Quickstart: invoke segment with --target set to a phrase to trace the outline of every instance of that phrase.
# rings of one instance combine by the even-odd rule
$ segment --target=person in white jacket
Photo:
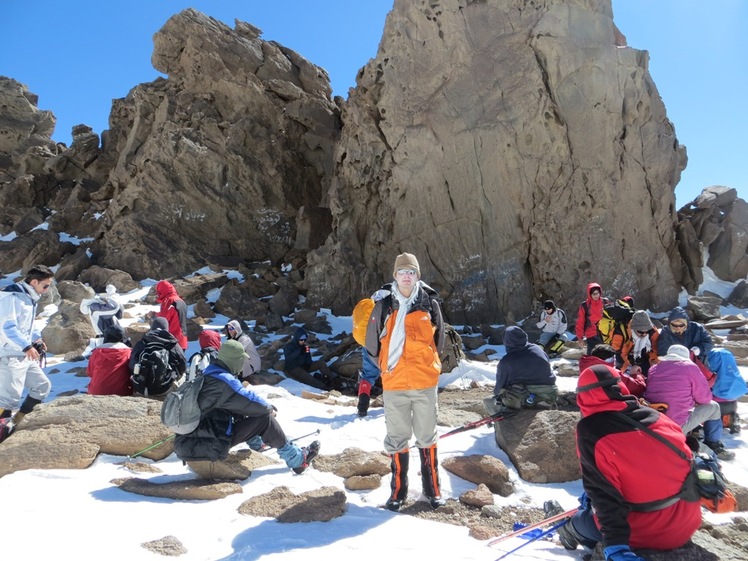
[[[229,340],[233,339],[239,341],[242,345],[245,351],[248,356],[245,358],[243,368],[239,376],[242,381],[251,381],[251,375],[257,373],[261,368],[261,358],[249,334],[243,332],[240,322],[237,320],[232,320],[225,326],[226,334]]]
[[[103,338],[108,328],[114,325],[119,325],[119,320],[123,314],[121,305],[116,297],[116,288],[111,284],[106,286],[106,292],[103,294],[98,294],[94,298],[82,299],[80,306],[80,310],[84,315],[88,315],[97,338]]]
[[[567,321],[565,313],[561,310],[557,308],[552,300],[546,300],[544,303],[544,310],[541,312],[540,321],[535,325],[542,330],[538,343],[540,346],[546,347],[556,335],[563,336],[567,329]]]
[[[11,284],[0,292],[0,440],[8,436],[23,417],[48,396],[51,389],[50,381],[40,366],[40,354],[47,350],[39,332],[35,331],[33,325],[36,315],[38,301],[51,285],[54,274],[49,268],[43,265],[35,265],[27,273],[22,282]],[[22,404],[21,399],[24,388],[28,393]],[[19,409],[14,416],[12,413],[14,409]]]

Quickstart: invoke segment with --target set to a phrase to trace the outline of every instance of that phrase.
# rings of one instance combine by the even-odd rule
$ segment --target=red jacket
[[[90,357],[87,368],[87,373],[91,380],[88,387],[88,393],[92,395],[112,395],[129,396],[133,395],[128,364],[131,353],[131,349],[122,343],[108,343],[100,347],[95,348]]]
[[[158,281],[156,286],[157,300],[161,306],[160,310],[156,315],[164,318],[168,321],[169,327],[169,331],[177,340],[183,351],[187,349],[188,341],[186,334],[186,305],[183,300],[179,297],[177,292],[173,285],[167,281]]]
[[[603,299],[601,286],[597,283],[592,282],[587,285],[587,293],[586,300],[579,307],[576,324],[575,331],[578,340],[593,337],[598,335],[597,324],[602,317],[603,308],[605,304]],[[600,290],[600,298],[596,301],[593,300],[590,294],[593,289]]]
[[[621,419],[618,415],[624,415],[646,426],[666,439],[690,457],[691,453],[680,427],[667,417],[648,407],[641,407],[633,396],[629,396],[608,369],[597,365],[586,369],[580,374],[577,391],[577,400],[583,417],[577,425],[577,450],[581,464],[583,486],[592,503],[595,516],[606,546],[626,544],[634,548],[671,549],[685,545],[701,524],[701,503],[681,500],[659,510],[644,512],[633,510],[630,503],[639,504],[668,499],[678,494],[690,470],[690,464],[653,436]]]
[[[637,397],[641,397],[645,391],[648,384],[642,375],[638,373],[633,376],[623,374],[621,370],[616,369],[611,365],[607,363],[603,360],[597,357],[589,355],[583,355],[579,361],[579,367],[580,373],[586,369],[596,364],[602,364],[614,371],[615,375],[619,376],[628,393]]]

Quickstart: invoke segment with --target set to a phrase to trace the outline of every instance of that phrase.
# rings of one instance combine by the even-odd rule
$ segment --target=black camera
[[[44,345],[42,341],[37,341],[32,343],[32,347],[40,354],[44,354]]]

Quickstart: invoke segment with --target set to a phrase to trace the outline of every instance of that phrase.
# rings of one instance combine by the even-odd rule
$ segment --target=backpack
[[[466,357],[462,349],[462,338],[452,325],[444,323],[445,345],[440,357],[440,361],[442,365],[442,373],[451,372],[454,368],[458,366],[459,362]]]
[[[211,351],[207,352],[199,351],[193,355],[190,359],[187,371],[187,381],[193,380],[197,377],[202,375],[206,367],[213,362],[213,361],[217,356],[217,351]]]
[[[357,303],[352,313],[352,324],[353,322],[352,334],[356,342],[361,346],[365,346],[366,342],[366,332],[369,320],[375,304],[374,300],[370,298],[364,298]]]
[[[628,325],[633,315],[634,311],[624,300],[617,300],[616,302],[603,308],[602,316],[597,325],[598,333],[603,343],[610,345],[617,351],[621,349],[624,343],[630,339],[630,333],[628,329]]]
[[[169,351],[158,342],[148,342],[142,351],[134,368],[131,378],[134,392],[147,396],[162,394],[167,391],[178,376],[169,363]]]
[[[748,392],[748,389],[736,363],[734,355],[727,349],[721,348],[711,349],[707,355],[707,362],[711,371],[716,374],[716,380],[712,387],[712,391],[713,395],[721,400],[731,401],[736,400]]]
[[[198,404],[198,398],[205,379],[201,374],[186,382],[165,397],[161,411],[161,422],[176,434],[188,434],[194,431],[199,425],[202,413]]]

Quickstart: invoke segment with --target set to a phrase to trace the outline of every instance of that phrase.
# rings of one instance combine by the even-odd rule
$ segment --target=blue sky
[[[71,128],[83,122],[99,133],[106,129],[112,99],[125,96],[135,85],[155,79],[159,74],[151,67],[152,36],[170,16],[189,6],[233,26],[235,17],[263,29],[263,39],[279,41],[328,71],[335,94],[347,97],[348,88],[355,86],[355,72],[376,54],[386,15],[393,5],[393,0],[192,0],[131,0],[127,2],[78,0],[0,0],[0,74],[17,79],[39,96],[39,108],[51,110],[58,119],[54,139],[69,144]],[[748,199],[748,168],[744,136],[748,123],[744,102],[748,86],[748,44],[743,37],[748,26],[748,2],[741,0],[706,2],[702,0],[613,0],[614,20],[632,47],[650,51],[650,70],[681,143],[688,147],[689,163],[675,192],[679,207],[696,197],[704,187],[717,184],[736,188],[741,198]]]

